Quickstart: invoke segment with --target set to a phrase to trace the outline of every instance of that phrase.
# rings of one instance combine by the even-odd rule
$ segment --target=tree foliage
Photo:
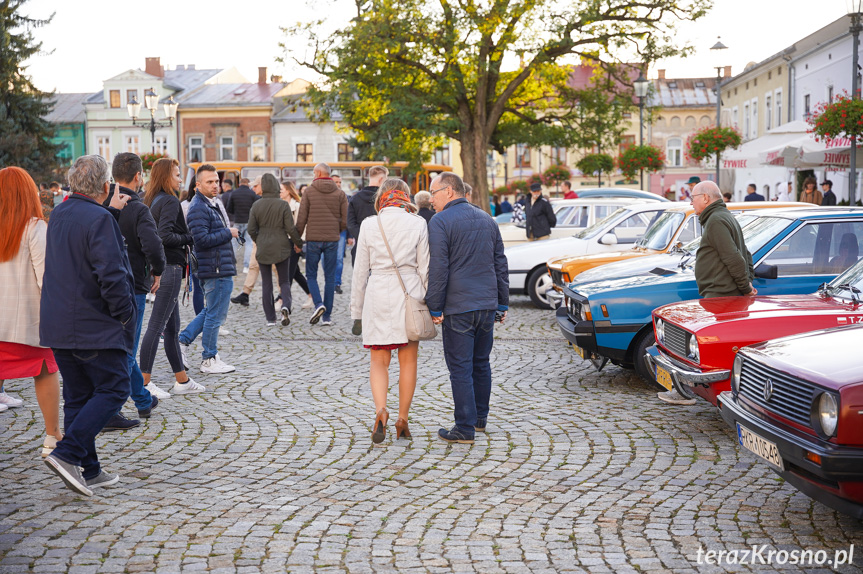
[[[48,179],[58,166],[56,157],[59,147],[51,142],[55,128],[43,118],[51,111],[53,104],[49,101],[50,95],[37,89],[25,73],[23,63],[32,56],[40,53],[41,43],[34,40],[32,31],[49,23],[53,16],[43,20],[34,19],[20,13],[27,0],[0,0],[0,85],[5,86],[0,95],[0,167],[15,165],[26,170],[38,181]]]

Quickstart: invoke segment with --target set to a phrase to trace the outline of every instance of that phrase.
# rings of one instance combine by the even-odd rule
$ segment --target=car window
[[[567,212],[565,220],[558,216],[558,225],[566,227],[587,227],[588,223],[589,206],[571,206],[571,209]]]
[[[611,220],[619,217],[627,211],[626,207],[621,207],[603,219],[596,219],[593,224],[574,235],[577,238],[584,239],[589,238],[597,234],[600,230],[605,229],[607,222]],[[597,210],[597,217],[599,213]]]
[[[662,250],[666,249],[685,216],[682,212],[667,211],[660,216],[656,220],[648,229],[644,235],[639,241],[639,245],[649,249]]]
[[[863,237],[863,223],[859,222],[839,222],[832,226],[832,236],[830,242],[828,264],[832,269],[836,269],[841,272],[854,265],[859,260],[860,252],[860,242]]]
[[[859,238],[863,236],[863,222],[822,222],[807,224],[787,238],[771,252],[763,262],[777,267],[778,276],[792,276],[840,273],[856,263],[859,257]]]
[[[693,240],[701,235],[701,225],[698,217],[694,215],[690,215],[683,227],[677,239],[678,242],[687,243]]]
[[[777,217],[759,217],[745,225],[742,230],[745,244],[750,253],[754,254],[777,236],[782,231],[795,223],[795,220]]]
[[[567,221],[571,215],[572,211],[575,206],[566,205],[555,209],[555,214],[557,221],[557,227],[568,226]]]
[[[623,209],[610,205],[603,205],[599,204],[593,206],[594,212],[594,221],[597,222],[607,217],[611,214],[617,209]]]
[[[651,216],[655,215],[655,212],[640,212],[625,218],[615,225],[612,229],[608,230],[608,233],[613,233],[617,238],[617,242],[620,244],[635,243],[646,231],[651,220]]]

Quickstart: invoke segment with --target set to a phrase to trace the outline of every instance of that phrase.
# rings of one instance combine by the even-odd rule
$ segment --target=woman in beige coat
[[[379,215],[364,219],[361,225],[352,282],[351,303],[351,315],[354,320],[362,320],[363,347],[370,349],[370,383],[376,411],[372,440],[376,444],[384,440],[389,413],[386,407],[389,382],[388,373],[392,350],[398,349],[399,369],[399,412],[396,427],[397,438],[411,438],[407,420],[416,385],[418,341],[408,341],[405,324],[405,296],[394,267],[393,258],[406,289],[414,298],[423,299],[427,289],[429,257],[427,224],[424,219],[414,214],[416,207],[410,202],[408,186],[400,179],[390,178],[381,185],[376,195],[374,205]],[[393,255],[391,259],[381,232],[381,224]]]

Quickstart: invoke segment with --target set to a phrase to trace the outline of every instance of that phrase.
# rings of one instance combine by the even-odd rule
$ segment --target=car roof
[[[759,216],[771,216],[784,217],[790,219],[828,219],[845,217],[850,216],[863,216],[863,207],[833,206],[807,206],[805,207],[791,207],[759,210]]]
[[[591,197],[608,196],[644,198],[654,198],[658,201],[665,202],[669,200],[658,194],[642,190],[627,188],[614,188],[596,187],[594,188],[587,188],[573,189],[580,197],[584,196]]]
[[[651,204],[664,203],[658,200],[655,200],[632,197],[623,198],[619,197],[592,197],[590,198],[566,199],[552,199],[551,202],[555,207],[559,206],[576,205],[592,205],[599,204],[625,206],[643,203],[647,202]]]
[[[727,208],[732,211],[758,210],[760,214],[764,210],[772,210],[777,211],[790,208],[801,207],[801,202],[786,202],[761,201],[757,202],[730,202],[726,203]],[[694,211],[694,207],[688,202],[673,202],[668,210],[679,212],[684,212],[688,213]]]

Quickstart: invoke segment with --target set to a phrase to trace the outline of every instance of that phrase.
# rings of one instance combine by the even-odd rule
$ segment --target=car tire
[[[654,331],[650,329],[638,336],[634,344],[634,349],[633,362],[636,373],[648,382],[658,385],[655,378],[655,373],[650,370],[644,358],[647,348],[656,344]]]
[[[546,293],[548,291],[553,289],[553,282],[545,267],[536,268],[528,277],[527,282],[527,291],[533,304],[539,309],[550,310],[554,308]]]

